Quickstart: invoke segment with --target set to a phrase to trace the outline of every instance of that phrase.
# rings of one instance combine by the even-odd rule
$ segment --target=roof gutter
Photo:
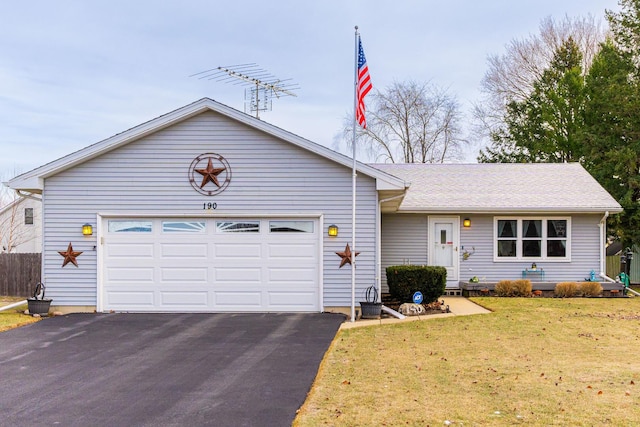
[[[430,207],[423,209],[398,209],[397,213],[413,213],[418,214],[433,213],[444,214],[442,213],[453,214],[458,214],[462,212],[472,214],[480,214],[503,215],[510,214],[533,215],[547,215],[552,214],[556,215],[589,214],[598,214],[604,211],[611,213],[617,213],[622,212],[622,209],[608,207],[606,208],[565,208],[561,209],[539,208],[531,208],[511,209],[507,208],[501,209],[499,208],[485,209],[458,207],[453,208],[449,207],[436,208]]]

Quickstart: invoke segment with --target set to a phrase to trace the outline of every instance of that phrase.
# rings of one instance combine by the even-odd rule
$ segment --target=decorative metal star
[[[347,244],[345,250],[342,252],[336,252],[336,254],[342,258],[339,268],[343,267],[344,265],[348,263],[348,264],[352,265],[352,256],[356,257],[361,253],[356,251],[354,256],[353,253],[352,253],[348,243]]]
[[[63,262],[62,267],[64,267],[70,262],[76,266],[78,268],[78,264],[76,259],[79,255],[83,253],[84,252],[78,251],[74,251],[72,245],[72,243],[69,243],[67,250],[68,251],[58,251],[59,254],[64,257],[64,261]]]
[[[212,163],[212,159],[213,158],[209,157],[208,162],[206,169],[195,169],[195,171],[203,176],[202,182],[199,188],[203,188],[209,182],[213,182],[217,187],[221,187],[217,177],[220,174],[227,169],[223,167],[218,168],[214,168]]]

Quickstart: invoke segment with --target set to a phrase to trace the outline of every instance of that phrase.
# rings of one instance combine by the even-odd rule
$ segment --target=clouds
[[[312,2],[290,1],[257,2],[165,1],[106,1],[11,2],[4,5],[0,19],[0,169],[26,171],[206,96],[243,110],[243,89],[239,86],[188,77],[196,72],[222,65],[256,63],[280,78],[291,78],[301,86],[297,98],[289,97],[274,101],[274,111],[263,115],[262,119],[329,147],[353,101],[354,24],[360,27],[374,87],[383,88],[396,80],[431,80],[456,95],[464,107],[476,98],[488,53],[499,53],[510,39],[536,32],[542,17],[592,13],[603,17],[605,8],[616,8],[616,0],[470,1],[338,1]]]

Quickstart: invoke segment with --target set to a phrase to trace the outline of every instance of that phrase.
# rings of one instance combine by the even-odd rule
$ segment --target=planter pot
[[[381,317],[381,311],[382,303],[375,302],[360,302],[362,314],[361,317],[363,319],[376,319]]]
[[[38,299],[31,298],[27,299],[28,307],[29,314],[49,315],[48,314],[52,300],[53,299]]]

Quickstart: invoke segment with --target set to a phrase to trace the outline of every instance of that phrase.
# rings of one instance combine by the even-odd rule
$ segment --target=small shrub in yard
[[[581,282],[579,288],[583,296],[588,297],[594,297],[598,296],[602,293],[603,289],[599,282]]]
[[[554,294],[558,297],[565,298],[573,297],[577,295],[579,290],[579,284],[576,282],[561,282],[556,284],[556,286],[554,290]]]
[[[520,279],[513,282],[513,290],[514,296],[521,297],[527,297],[531,295],[532,289],[531,281],[527,279]]]
[[[399,265],[397,266],[391,266],[386,268],[387,282],[391,296],[401,302],[411,302],[414,292],[419,291],[423,294],[423,303],[427,304],[437,300],[439,296],[443,295],[446,285],[446,268],[438,266]]]
[[[527,297],[531,295],[532,288],[531,281],[527,279],[520,279],[518,280],[503,280],[497,283],[494,290],[497,296],[506,297]]]
[[[494,291],[497,296],[504,297],[512,296],[513,281],[509,280],[500,280],[495,286]]]

